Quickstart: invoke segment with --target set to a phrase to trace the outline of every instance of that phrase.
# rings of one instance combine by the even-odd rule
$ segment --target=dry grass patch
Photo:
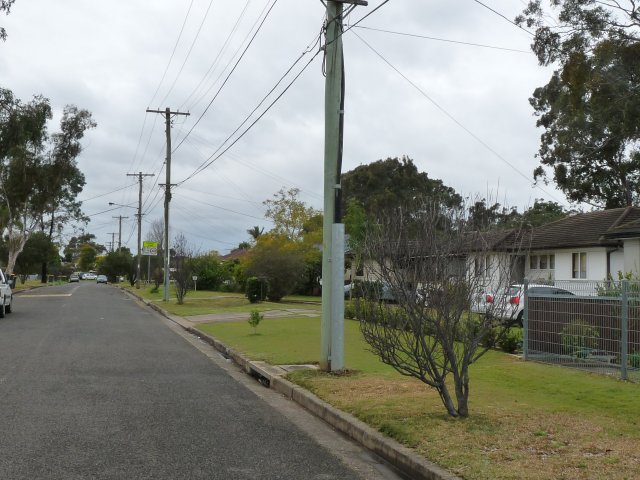
[[[588,418],[529,406],[521,409],[505,409],[496,398],[496,403],[483,405],[472,403],[470,418],[456,419],[447,416],[435,391],[412,379],[375,376],[364,374],[341,377],[308,372],[297,372],[295,381],[305,386],[333,405],[354,415],[389,436],[411,447],[430,460],[467,479],[637,479],[640,464],[639,433],[629,435],[629,425],[605,417]]]

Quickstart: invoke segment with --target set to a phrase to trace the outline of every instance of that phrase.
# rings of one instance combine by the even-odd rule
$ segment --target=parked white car
[[[11,313],[12,309],[12,289],[15,285],[14,280],[6,277],[4,271],[0,270],[0,318],[4,317],[6,313]]]
[[[515,284],[508,287],[501,293],[488,293],[479,301],[476,312],[487,313],[501,319],[514,319],[521,327],[524,310],[524,285],[520,284]],[[574,293],[562,288],[548,285],[536,284],[530,284],[528,287],[528,295],[548,297],[559,296],[574,296]]]

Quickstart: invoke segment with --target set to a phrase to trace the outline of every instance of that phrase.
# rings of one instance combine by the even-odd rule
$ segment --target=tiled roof
[[[539,227],[534,228],[531,232],[529,247],[533,249],[602,246],[614,246],[622,236],[640,236],[640,208],[636,207],[621,208],[597,211],[573,215]]]
[[[224,261],[229,260],[241,259],[249,253],[249,249],[242,249],[238,248],[233,250],[228,254],[220,257],[220,260]]]

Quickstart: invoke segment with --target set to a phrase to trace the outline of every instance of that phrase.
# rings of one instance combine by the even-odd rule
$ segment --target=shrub
[[[522,345],[523,336],[522,329],[518,327],[513,327],[508,330],[497,342],[497,346],[503,351],[507,353],[514,353],[520,349],[521,349]]]
[[[264,315],[260,314],[260,312],[256,310],[254,310],[250,312],[250,316],[248,322],[250,326],[254,328],[254,334],[258,333],[257,332],[257,328],[259,324],[263,319]]]
[[[589,350],[597,348],[598,340],[600,334],[597,326],[593,326],[581,319],[576,319],[564,327],[561,333],[561,342],[565,353],[574,356],[581,358],[587,356]]]
[[[344,317],[348,319],[356,319],[356,307],[353,305],[345,305],[344,312]]]
[[[246,295],[251,303],[255,303],[263,301],[266,299],[268,291],[268,284],[265,279],[260,279],[256,277],[249,277],[246,282]]]
[[[628,361],[631,367],[636,368],[640,368],[640,351],[628,355]]]

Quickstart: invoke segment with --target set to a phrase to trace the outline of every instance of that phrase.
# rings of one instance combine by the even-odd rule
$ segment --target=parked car
[[[96,278],[96,283],[98,284],[102,283],[107,284],[108,282],[107,277],[104,275],[98,275]]]
[[[524,310],[524,285],[520,284],[515,284],[508,287],[501,293],[488,293],[478,302],[477,311],[491,314],[499,318],[508,319],[515,319],[521,327]],[[528,295],[533,296],[553,297],[554,296],[575,296],[575,294],[565,289],[549,285],[533,284],[528,285]]]
[[[97,275],[94,273],[87,273],[84,275],[84,279],[87,280],[95,280],[97,279]]]
[[[8,278],[2,270],[0,270],[0,317],[4,317],[6,313],[11,313],[12,309],[12,288],[15,287],[15,279],[11,278],[12,279]]]
[[[80,280],[80,275],[77,273],[72,273],[69,278],[69,281],[70,283],[75,282],[79,282]]]

